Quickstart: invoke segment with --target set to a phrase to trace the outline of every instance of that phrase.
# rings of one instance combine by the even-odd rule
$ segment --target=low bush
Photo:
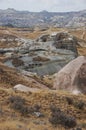
[[[22,115],[27,115],[28,113],[28,107],[25,106],[25,99],[24,99],[19,96],[12,96],[9,98],[10,104],[11,102],[11,107],[15,110],[19,111]]]
[[[25,104],[25,99],[24,99],[19,96],[10,96],[8,100],[9,100],[10,103],[18,103]]]
[[[27,116],[35,112],[39,112],[41,107],[41,106],[37,104],[32,107],[33,106],[26,106],[25,99],[24,99],[19,96],[11,96],[11,98],[10,96],[8,100],[11,104],[11,108],[12,108],[20,113],[21,113],[22,116]]]
[[[40,105],[36,104],[35,104],[33,108],[35,112],[39,112],[41,107]]]
[[[83,108],[84,110],[85,104],[83,101],[79,101],[77,102],[73,105],[77,108],[82,110]]]
[[[73,99],[69,97],[66,97],[66,100],[69,105],[73,105]]]
[[[82,110],[82,108],[83,110],[86,105],[82,100],[78,101],[72,101],[74,100],[69,97],[66,97],[66,102],[67,100],[68,105],[72,105],[77,108]]]
[[[49,120],[54,126],[61,125],[67,128],[72,128],[76,126],[77,125],[76,120],[73,116],[68,115],[61,111],[60,108],[56,108],[55,106],[51,107],[51,113],[52,111],[51,116]]]

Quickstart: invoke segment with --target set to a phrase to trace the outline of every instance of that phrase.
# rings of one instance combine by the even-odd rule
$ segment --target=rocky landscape
[[[77,28],[67,28],[47,27],[42,29],[38,27],[31,28],[14,28],[4,26],[6,27],[0,27],[0,117],[1,115],[0,122],[0,130],[86,130],[86,29],[81,27]],[[14,10],[8,10],[9,12],[14,13]],[[4,11],[5,16],[6,11]],[[20,12],[15,12],[18,13]],[[47,12],[42,12],[45,13]]]
[[[23,11],[19,11],[12,8],[9,8],[5,10],[0,10],[0,24],[1,26],[18,27],[34,27],[32,26],[37,27],[37,26],[40,27],[47,27],[51,26],[58,27],[70,27],[68,28],[72,27],[74,28],[81,27],[85,27],[86,25],[86,10],[79,11],[75,12],[49,12],[45,10],[40,12],[35,12]]]

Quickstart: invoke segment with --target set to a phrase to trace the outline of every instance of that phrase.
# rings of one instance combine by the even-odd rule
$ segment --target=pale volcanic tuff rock
[[[81,92],[85,93],[86,95],[86,63],[83,63],[79,70],[78,71],[75,78],[73,85],[77,85]]]
[[[53,76],[55,76],[54,85],[53,87],[58,90],[64,90],[69,91],[74,93],[78,92],[76,93],[81,93],[81,92],[86,94],[86,57],[84,56],[79,56],[79,57],[75,59],[69,63],[62,69],[57,73]]]
[[[13,90],[17,91],[26,92],[36,92],[40,90],[41,89],[35,88],[31,88],[21,84],[17,84],[19,85],[15,85],[13,88]]]

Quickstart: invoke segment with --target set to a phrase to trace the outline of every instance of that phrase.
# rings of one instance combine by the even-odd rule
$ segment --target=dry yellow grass
[[[37,81],[35,77],[31,78],[33,77],[27,77],[23,75],[20,74],[22,73],[20,73],[15,69],[10,68],[6,66],[2,63],[0,63],[0,86],[4,87],[5,88],[11,88],[18,84],[22,84],[29,87],[36,88],[43,88],[41,89],[46,88],[46,85],[43,85],[40,80]]]
[[[85,48],[83,47],[78,47],[78,51],[79,55],[81,55],[86,56],[86,46]]]
[[[64,128],[59,126],[55,128],[50,124],[48,120],[49,120],[50,114],[51,113],[50,109],[50,105],[54,104],[55,105],[59,108],[61,108],[61,110],[65,112],[69,111],[69,114],[75,116],[77,120],[78,124],[82,126],[84,124],[86,124],[86,107],[84,110],[80,110],[74,106],[72,105],[68,105],[67,100],[66,102],[66,97],[70,97],[75,102],[77,102],[81,100],[85,103],[86,103],[86,96],[84,95],[73,95],[69,93],[62,91],[48,90],[44,91],[40,90],[39,92],[33,93],[26,93],[14,92],[13,90],[9,89],[2,89],[4,88],[0,89],[0,105],[2,109],[3,113],[0,119],[0,130],[15,130],[19,129],[24,130],[29,130],[29,127],[32,130],[65,130]],[[28,117],[21,116],[21,115],[18,111],[14,110],[11,108],[9,103],[8,102],[8,98],[11,96],[19,96],[25,99],[26,101],[27,106],[33,106],[37,104],[39,104],[41,105],[41,109],[40,110],[44,115],[44,117],[39,118],[33,115],[31,115]],[[85,130],[84,128],[83,130]]]

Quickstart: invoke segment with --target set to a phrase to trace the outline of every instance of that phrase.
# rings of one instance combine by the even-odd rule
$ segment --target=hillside
[[[0,10],[0,25],[4,26],[17,27],[25,27],[40,26],[46,27],[50,26],[61,27],[75,27],[75,28],[77,27],[86,26],[86,10],[75,12],[60,13],[56,12],[49,12],[45,11],[39,12],[35,12],[23,11],[19,11],[12,9],[8,8],[10,9],[2,10]]]
[[[0,130],[86,130],[86,92],[86,65],[85,63],[84,67],[80,65],[81,63],[81,59],[86,56],[86,29],[81,27],[76,29],[72,28],[68,28],[64,27],[64,28],[51,27],[47,28],[48,27],[22,28],[17,28],[9,27],[4,27],[0,27]],[[56,84],[55,87],[52,86],[57,83],[58,79],[57,78],[57,74],[58,76],[62,69],[66,71],[62,71],[71,77],[75,76],[74,84],[78,86],[81,81],[80,88],[81,93],[74,93],[66,90],[68,88],[62,89],[64,86],[59,85],[60,90]],[[61,77],[58,83],[61,81],[65,84],[69,83],[67,87],[71,90],[71,84],[70,79],[68,83],[67,75]],[[16,13],[16,14],[21,13],[12,9],[9,9],[7,15],[7,9],[2,17],[6,14],[6,19],[8,14],[9,15]],[[31,13],[29,12],[22,12],[21,16],[25,13]],[[79,57],[79,62],[74,62],[77,61],[77,57]],[[47,12],[40,12],[43,13],[49,13]],[[86,63],[86,58],[84,58],[85,62]],[[65,70],[65,65],[67,66]],[[82,86],[84,82],[84,87]],[[74,86],[73,90],[76,87]],[[70,63],[73,62],[73,64]]]

